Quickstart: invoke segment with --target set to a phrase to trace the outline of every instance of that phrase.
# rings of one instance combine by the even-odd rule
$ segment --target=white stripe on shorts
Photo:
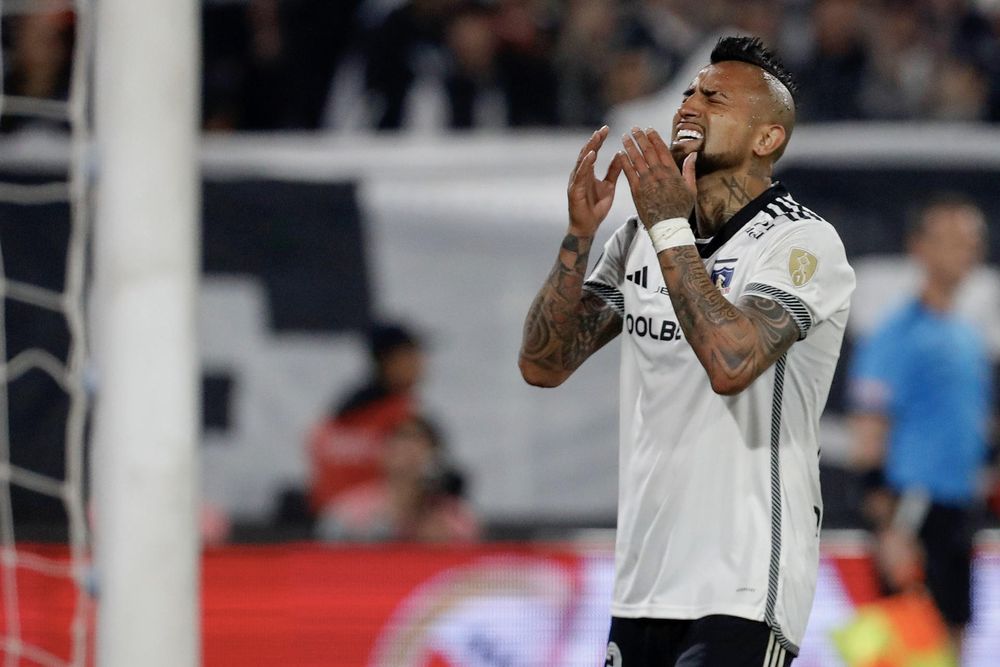
[[[785,650],[776,639],[774,632],[769,632],[769,641],[767,649],[765,653],[764,660],[762,667],[783,667],[786,655]]]
[[[775,637],[773,631],[769,633],[769,641],[767,649],[765,653],[764,660],[762,667],[771,667],[772,650],[773,650],[775,643]]]

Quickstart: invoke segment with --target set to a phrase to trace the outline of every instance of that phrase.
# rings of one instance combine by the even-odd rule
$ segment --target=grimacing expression
[[[774,152],[772,144],[762,147],[761,140],[765,133],[776,126],[781,127],[775,112],[776,104],[774,86],[781,86],[757,66],[737,61],[725,61],[708,66],[701,70],[684,94],[684,98],[674,115],[670,140],[671,152],[679,166],[690,152],[699,152],[698,165],[699,174],[739,166],[754,158],[756,146],[759,155]],[[786,135],[781,133],[778,147],[785,141]]]

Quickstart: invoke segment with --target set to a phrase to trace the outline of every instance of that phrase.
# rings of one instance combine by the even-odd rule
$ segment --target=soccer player
[[[978,499],[977,480],[986,464],[991,413],[991,367],[983,335],[954,311],[955,294],[982,258],[986,244],[986,223],[982,212],[972,201],[954,195],[938,197],[924,208],[909,236],[909,252],[923,270],[924,280],[919,295],[890,316],[884,324],[860,346],[850,374],[858,464],[863,468],[884,470],[885,488],[871,491],[867,509],[879,536],[879,546],[901,548],[919,543],[924,553],[926,585],[949,627],[956,650],[959,654],[964,630],[971,617],[971,569],[974,509]],[[884,557],[888,549],[880,548],[890,584],[898,586],[900,563]]]
[[[568,187],[569,225],[554,267],[527,314],[519,365],[526,382],[547,387],[559,385],[594,352],[621,333],[619,499],[612,620],[606,662],[610,667],[677,666],[771,667],[790,664],[803,636],[815,589],[822,507],[818,473],[818,426],[840,350],[855,278],[835,229],[771,179],[773,166],[786,147],[794,125],[793,85],[786,71],[755,37],[723,38],[683,96],[667,141],[657,131],[633,128],[601,181],[593,173],[597,152],[609,134],[607,126],[595,132],[580,153]],[[617,178],[624,171],[638,214],[615,231],[589,278],[584,276],[595,233],[611,207]]]

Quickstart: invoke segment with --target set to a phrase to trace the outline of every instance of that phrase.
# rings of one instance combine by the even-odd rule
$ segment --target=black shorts
[[[605,667],[786,667],[791,664],[794,656],[779,644],[773,632],[765,623],[726,615],[713,615],[694,620],[612,618]]]
[[[919,534],[926,557],[925,569],[927,586],[946,623],[952,626],[965,626],[971,618],[971,567],[973,535],[971,511],[963,508],[933,504],[929,510]]]

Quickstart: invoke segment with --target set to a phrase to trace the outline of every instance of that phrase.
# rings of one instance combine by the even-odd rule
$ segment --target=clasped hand
[[[694,208],[696,196],[695,173],[696,153],[691,153],[684,159],[682,170],[678,168],[668,146],[656,130],[635,128],[623,136],[624,149],[616,156],[628,181],[639,218],[647,229],[658,222],[673,218],[688,218]]]
[[[682,170],[678,168],[667,145],[655,130],[649,129],[644,131],[636,127],[623,136],[624,150],[618,152],[612,161],[604,178],[599,181],[594,174],[595,156],[609,133],[608,127],[604,126],[592,135],[581,151],[570,177],[568,192],[570,221],[573,231],[592,236],[611,208],[618,177],[624,170],[639,217],[647,229],[658,222],[671,218],[691,216],[695,201],[695,170],[696,152],[685,157]]]

